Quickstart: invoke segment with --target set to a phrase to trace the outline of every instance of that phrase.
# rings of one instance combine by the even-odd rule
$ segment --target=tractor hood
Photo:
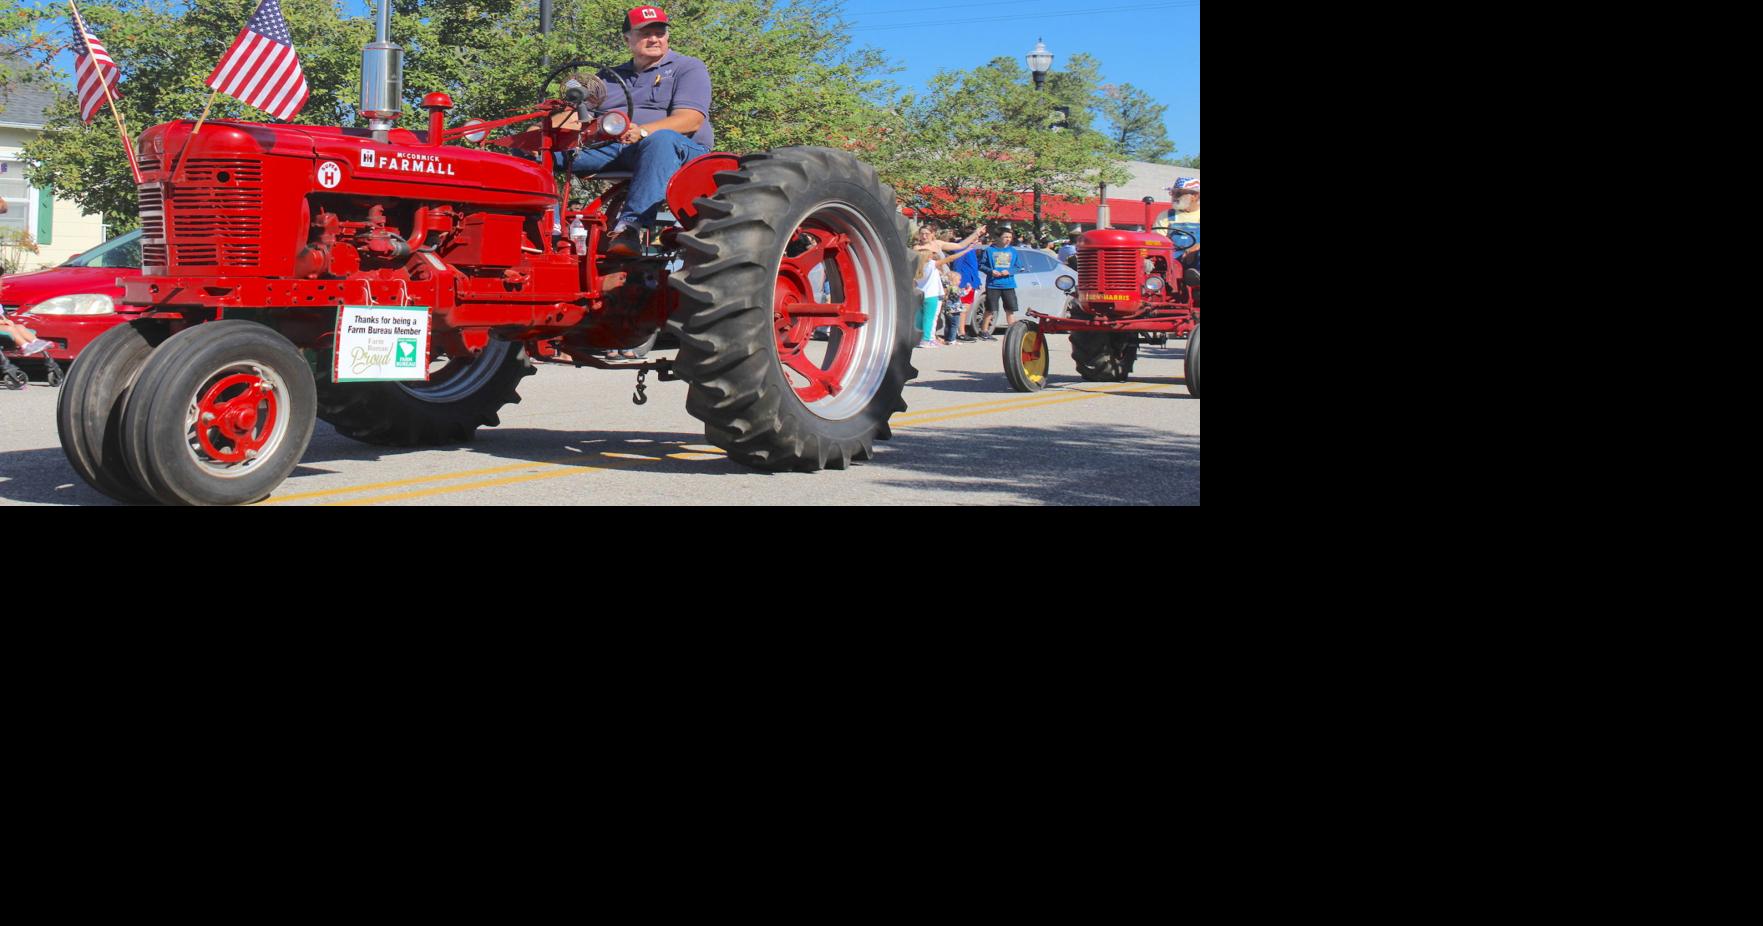
[[[538,164],[514,156],[455,145],[428,146],[424,134],[401,129],[391,130],[389,143],[377,143],[368,129],[214,121],[204,124],[200,133],[191,138],[194,123],[186,120],[153,127],[140,136],[142,171],[171,170],[181,155],[186,161],[180,173],[192,167],[268,157],[303,159],[313,163],[313,192],[333,192],[351,195],[431,198],[466,203],[488,203],[494,194],[555,199],[556,190],[552,172]],[[410,186],[419,183],[427,192],[413,195]],[[497,204],[512,206],[526,205],[498,199]]]

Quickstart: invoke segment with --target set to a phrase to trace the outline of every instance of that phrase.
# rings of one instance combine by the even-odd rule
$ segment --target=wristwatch
[[[639,126],[640,139],[646,138],[650,135],[649,131],[645,128]]]

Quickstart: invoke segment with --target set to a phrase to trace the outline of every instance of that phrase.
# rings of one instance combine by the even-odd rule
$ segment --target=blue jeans
[[[668,182],[685,162],[710,151],[673,130],[659,130],[633,145],[613,143],[600,148],[578,151],[567,169],[578,175],[606,170],[627,170],[633,173],[625,203],[615,224],[640,227],[652,223],[664,202]],[[561,167],[565,152],[557,152],[557,163]]]
[[[950,344],[956,343],[959,337],[964,315],[969,307],[958,298],[950,298],[948,301],[945,340]]]

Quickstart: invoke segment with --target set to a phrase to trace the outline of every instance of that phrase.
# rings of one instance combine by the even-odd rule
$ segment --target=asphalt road
[[[503,409],[501,427],[480,430],[475,442],[452,448],[421,450],[376,448],[340,436],[320,421],[301,463],[266,505],[277,505],[1002,505],[1197,505],[1200,501],[1200,401],[1186,393],[1181,346],[1143,347],[1131,382],[1090,384],[1077,377],[1066,337],[1053,336],[1050,387],[1037,394],[1012,392],[1001,373],[1001,340],[918,351],[914,361],[921,374],[905,389],[909,410],[894,417],[894,440],[881,442],[875,459],[840,472],[763,474],[734,463],[705,441],[700,423],[685,412],[685,383],[648,381],[648,404],[638,407],[630,401],[636,374],[545,364],[522,385],[523,403]],[[109,505],[115,503],[83,483],[60,450],[54,420],[57,390],[35,383],[21,392],[0,390],[0,505]]]

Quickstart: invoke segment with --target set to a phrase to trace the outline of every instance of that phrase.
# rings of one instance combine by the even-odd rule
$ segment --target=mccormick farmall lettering
[[[454,165],[442,161],[438,156],[417,154],[405,152],[386,154],[378,153],[371,149],[360,149],[360,167],[445,176],[455,176]]]

